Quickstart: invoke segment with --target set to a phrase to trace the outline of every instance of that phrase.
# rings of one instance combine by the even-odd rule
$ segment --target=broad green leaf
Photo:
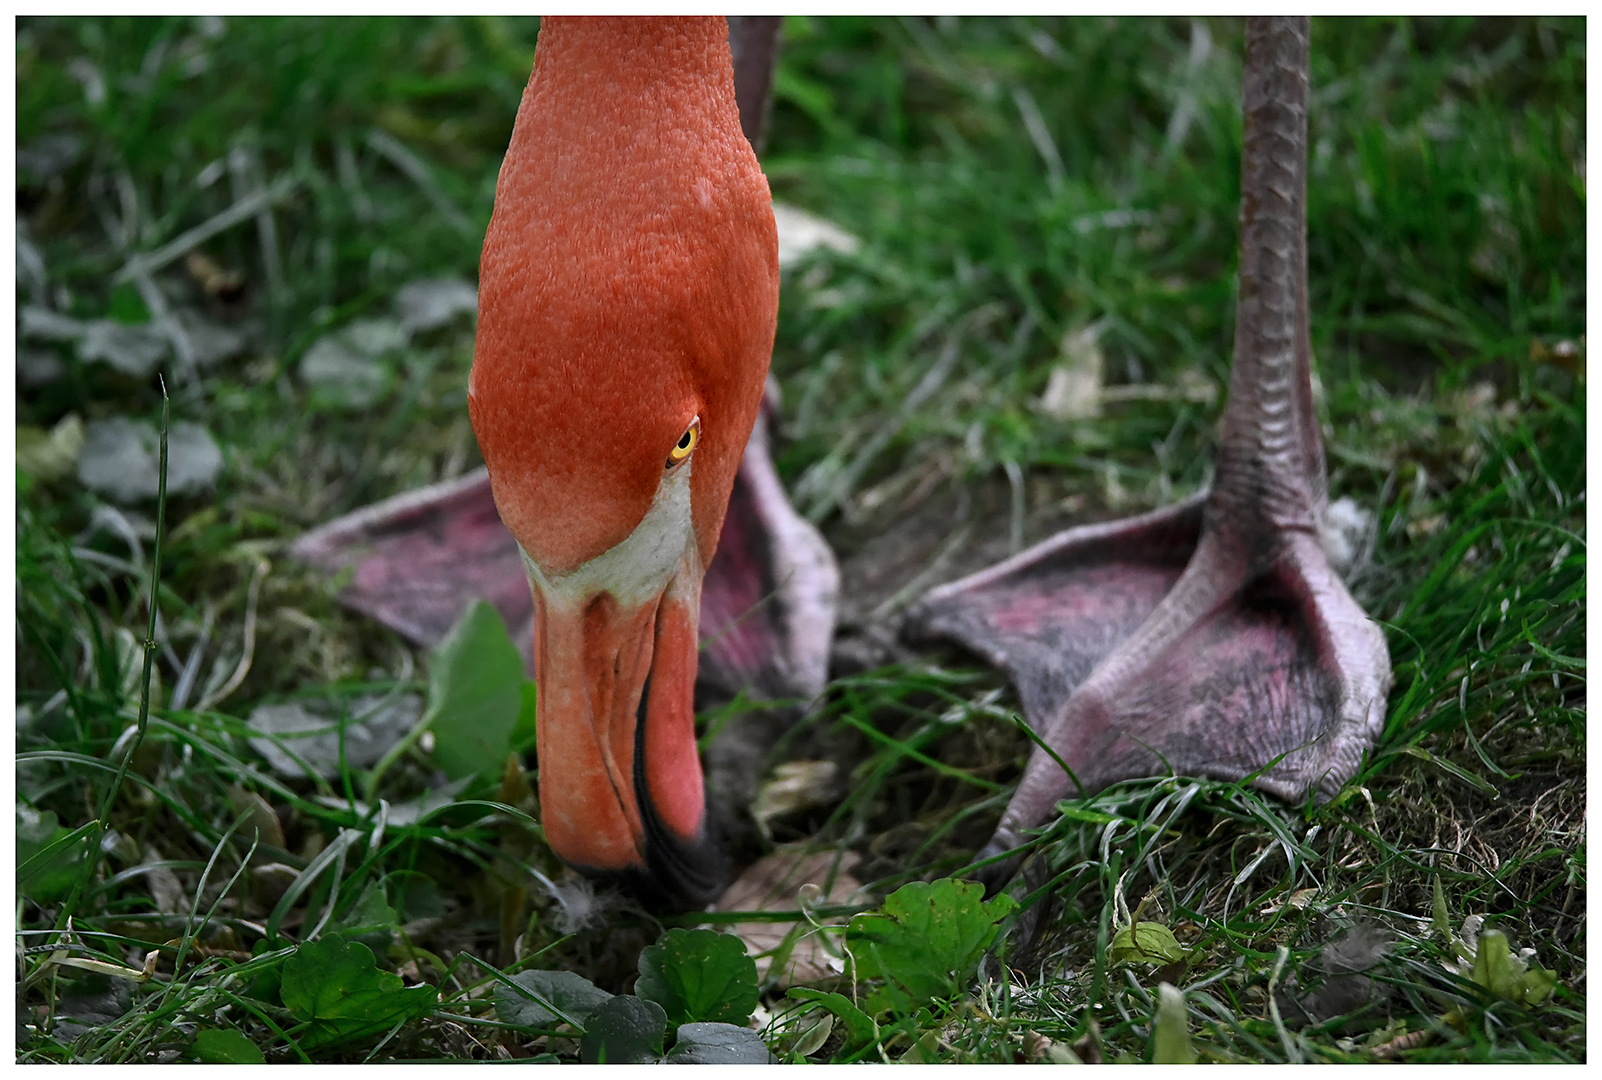
[[[436,1006],[438,991],[431,986],[404,987],[399,976],[378,970],[372,951],[361,943],[347,943],[337,935],[329,935],[318,941],[303,944],[285,964],[280,991],[282,1001],[296,1018],[309,1024],[297,1038],[304,1049],[311,1050],[376,1036],[405,1020],[426,1015]]]
[[[874,1020],[843,995],[804,987],[794,987],[789,990],[787,996],[793,1000],[815,1002],[842,1022],[846,1030],[846,1049],[853,1049],[872,1044],[878,1039],[878,1027]]]
[[[337,933],[348,942],[359,941],[377,952],[385,952],[393,938],[394,928],[401,923],[399,915],[389,903],[381,883],[373,882],[365,888],[345,918],[329,925],[328,932]]]
[[[18,892],[42,904],[63,898],[74,886],[86,850],[86,837],[92,822],[76,830],[68,830],[61,826],[54,812],[39,812],[19,802],[16,808],[16,858]]]
[[[1517,974],[1513,968],[1511,952],[1505,935],[1494,931],[1482,931],[1478,939],[1472,974],[1474,981],[1500,995],[1511,998],[1521,997]]]
[[[658,1062],[662,1056],[667,1017],[662,1007],[655,1002],[633,996],[616,996],[599,1005],[591,1015],[581,1045],[581,1060],[587,1064],[645,1064]]]
[[[726,1023],[708,1022],[685,1023],[679,1027],[674,1048],[665,1059],[668,1064],[768,1064],[776,1062],[766,1044],[757,1033],[747,1028]]]
[[[1506,935],[1497,930],[1484,930],[1479,934],[1472,972],[1473,981],[1501,996],[1528,1005],[1538,1004],[1550,995],[1556,984],[1555,972],[1536,966],[1532,968],[1524,959],[1513,954]]]
[[[567,1018],[583,1028],[599,1006],[614,996],[596,987],[587,979],[575,973],[564,971],[528,971],[514,976],[513,981],[541,997]],[[549,1028],[565,1021],[543,1005],[526,997],[509,987],[498,983],[494,992],[497,1016],[504,1022],[537,1028]]]
[[[224,1029],[202,1029],[197,1034],[193,1049],[194,1057],[201,1062],[211,1064],[265,1064],[265,1059],[260,1048],[240,1032]]]
[[[703,929],[669,929],[656,944],[644,949],[639,958],[640,975],[634,993],[662,1006],[672,1024],[712,1021],[742,1025],[748,1022],[759,1000],[755,960],[747,954],[744,942],[736,936]]]
[[[1432,905],[1432,929],[1450,942],[1451,937],[1450,916],[1448,907],[1444,895],[1439,876],[1433,874],[1432,879],[1433,898]]]
[[[433,759],[450,780],[471,776],[498,776],[509,752],[513,749],[525,703],[523,662],[496,608],[480,599],[471,606],[434,653],[430,671],[429,699],[425,721],[435,737]]]
[[[1151,1039],[1151,1060],[1153,1064],[1194,1064],[1198,1056],[1191,1043],[1183,997],[1179,990],[1167,982],[1161,982],[1158,989],[1158,1004],[1154,1020]]]
[[[1113,936],[1108,947],[1108,959],[1114,963],[1128,963],[1141,962],[1157,965],[1177,962],[1185,958],[1186,953],[1166,926],[1158,922],[1143,921],[1122,927]]]
[[[518,753],[534,748],[536,740],[536,724],[537,690],[535,682],[525,678],[519,688],[519,710],[511,738],[512,750]]]
[[[364,933],[387,929],[399,923],[399,915],[389,904],[383,888],[377,882],[368,886],[343,921],[334,928],[343,934]]]
[[[1528,1005],[1536,1005],[1547,999],[1556,987],[1557,982],[1555,970],[1545,969],[1532,963],[1524,975],[1524,1003]]]
[[[884,976],[921,1003],[955,994],[971,974],[998,931],[998,924],[1017,904],[1004,894],[985,903],[983,887],[975,883],[943,879],[932,883],[915,882],[900,888],[887,899],[879,912],[858,915],[849,923],[846,938],[859,977]]]

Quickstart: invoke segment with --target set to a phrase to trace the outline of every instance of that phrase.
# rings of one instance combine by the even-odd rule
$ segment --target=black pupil
[[[687,430],[682,436],[678,443],[678,449],[687,449],[691,441],[691,431]]]

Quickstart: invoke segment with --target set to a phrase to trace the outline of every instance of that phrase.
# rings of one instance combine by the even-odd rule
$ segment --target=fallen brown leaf
[[[863,900],[861,884],[850,874],[861,857],[849,851],[840,857],[836,868],[836,852],[802,854],[794,850],[780,850],[749,866],[715,904],[713,910],[731,912],[780,911],[850,903]],[[837,946],[832,952],[824,939],[828,931],[810,927],[802,920],[779,922],[741,922],[727,928],[742,939],[756,960],[759,979],[766,980],[777,948],[798,924],[806,927],[775,980],[779,988],[831,979],[844,971]],[[843,931],[845,919],[818,920]]]

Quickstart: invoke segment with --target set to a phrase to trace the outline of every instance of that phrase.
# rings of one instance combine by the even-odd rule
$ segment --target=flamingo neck
[[[661,483],[664,457],[696,416],[704,422],[692,480],[694,529],[703,563],[711,559],[728,495],[762,393],[777,308],[776,242],[766,181],[740,127],[724,18],[555,18],[543,22],[534,67],[498,179],[496,202],[481,261],[479,333],[468,401],[503,519],[536,563],[565,574],[622,542],[641,523]]]
[[[633,144],[662,167],[678,155],[673,151],[693,144],[683,135],[728,137],[724,127],[739,132],[726,23],[722,17],[649,18],[629,17],[551,17],[543,20],[535,58],[532,111],[549,118],[578,146],[593,144],[598,137],[613,143]],[[648,137],[666,132],[682,133],[668,146],[650,143]]]

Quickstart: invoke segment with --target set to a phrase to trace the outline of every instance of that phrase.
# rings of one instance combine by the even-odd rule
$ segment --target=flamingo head
[[[479,326],[469,392],[469,409],[502,519],[521,545],[534,594],[539,788],[545,838],[564,861],[592,873],[633,878],[666,903],[704,903],[721,881],[721,860],[708,828],[693,713],[701,581],[714,552],[737,468],[759,408],[775,331],[778,285],[776,236],[767,183],[739,126],[724,19],[547,19],[504,163],[481,262]]]

